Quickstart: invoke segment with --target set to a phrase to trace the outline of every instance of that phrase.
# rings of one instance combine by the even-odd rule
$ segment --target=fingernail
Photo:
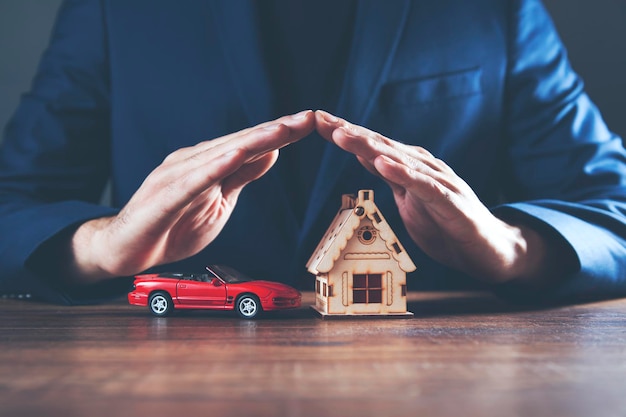
[[[323,116],[326,121],[330,123],[335,123],[339,122],[339,118],[336,117],[329,113],[325,112],[323,112]]]
[[[296,120],[300,120],[305,118],[309,112],[309,110],[306,110],[290,116],[290,118]]]

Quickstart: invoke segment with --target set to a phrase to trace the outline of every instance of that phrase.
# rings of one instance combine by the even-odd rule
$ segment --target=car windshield
[[[233,283],[246,282],[253,281],[253,279],[238,271],[228,266],[222,265],[210,265],[205,268],[220,278],[224,281],[228,283]]]

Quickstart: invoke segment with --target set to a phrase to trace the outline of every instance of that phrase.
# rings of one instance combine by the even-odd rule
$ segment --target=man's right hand
[[[313,112],[305,111],[294,115],[288,116],[228,135],[173,152],[151,173],[117,216],[91,220],[81,225],[73,235],[71,243],[70,280],[75,283],[88,283],[111,277],[133,275],[156,265],[177,261],[196,254],[214,240],[223,228],[234,208],[240,193],[244,186],[266,173],[276,161],[279,149],[308,135],[316,126]]]

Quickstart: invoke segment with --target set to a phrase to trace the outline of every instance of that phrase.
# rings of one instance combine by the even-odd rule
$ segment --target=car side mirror
[[[214,281],[212,282],[213,286],[218,287],[222,286],[222,284],[220,280],[216,278],[212,280]]]

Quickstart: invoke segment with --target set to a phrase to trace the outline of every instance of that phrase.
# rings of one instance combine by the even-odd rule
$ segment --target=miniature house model
[[[416,270],[415,266],[374,202],[374,194],[372,190],[360,190],[357,197],[350,195],[343,195],[341,208],[307,264],[307,270],[316,276],[316,305],[311,307],[324,318],[331,316],[412,316],[407,310],[406,295],[406,273]]]

